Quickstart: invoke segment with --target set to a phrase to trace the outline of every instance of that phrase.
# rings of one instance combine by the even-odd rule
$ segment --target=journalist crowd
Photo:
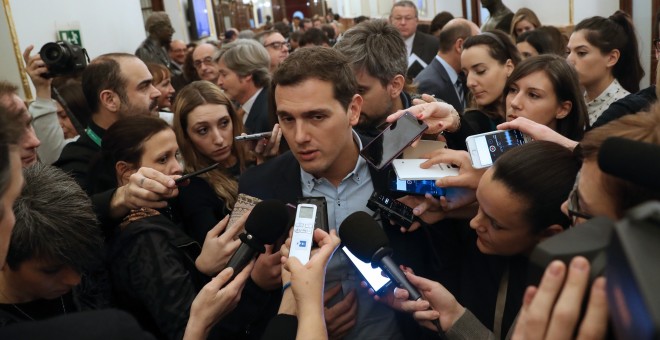
[[[194,44],[172,39],[175,30],[166,12],[154,12],[145,21],[147,37],[132,54],[112,51],[89,59],[80,47],[62,42],[24,48],[25,70],[35,89],[35,100],[26,103],[15,84],[0,79],[0,339],[17,339],[586,339],[658,337],[658,299],[646,299],[645,276],[658,273],[637,271],[642,261],[657,269],[657,245],[630,250],[625,246],[658,240],[657,234],[621,233],[620,224],[649,223],[660,227],[660,165],[660,108],[656,84],[639,89],[644,76],[637,33],[630,15],[620,10],[608,17],[594,16],[580,21],[569,31],[541,23],[532,9],[509,9],[499,0],[481,2],[491,15],[482,26],[442,11],[428,25],[420,23],[416,1],[395,1],[387,18],[356,17],[350,26],[337,15],[270,22],[256,31],[227,30],[219,40]],[[455,174],[433,179],[440,195],[401,192],[391,185],[397,174],[389,163],[377,167],[360,152],[405,117],[415,117],[428,128],[404,152],[417,154],[420,170],[450,165]],[[488,167],[475,166],[476,151],[466,144],[467,137],[504,130],[518,130],[530,141],[506,151]],[[309,260],[292,253],[306,241],[296,241],[298,204],[319,201]],[[387,276],[390,285],[373,287],[343,246]],[[590,229],[607,230],[606,243],[596,256],[590,245],[596,240],[580,231]],[[392,199],[413,221],[405,224],[386,206]],[[539,248],[550,249],[546,262],[534,260]],[[383,206],[372,204],[375,196],[384,197]],[[652,29],[660,31],[660,13]]]

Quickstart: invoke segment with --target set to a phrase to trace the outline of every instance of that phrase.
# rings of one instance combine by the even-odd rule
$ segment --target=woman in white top
[[[574,65],[579,77],[580,83],[585,89],[585,99],[587,104],[590,126],[596,121],[602,112],[608,108],[610,104],[632,93],[639,91],[639,82],[644,74],[639,57],[638,44],[634,27],[629,15],[622,11],[618,11],[608,18],[597,16],[585,19],[577,25],[569,40],[567,60]]]

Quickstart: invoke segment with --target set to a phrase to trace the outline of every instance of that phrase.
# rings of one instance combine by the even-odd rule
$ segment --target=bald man
[[[469,37],[480,33],[479,27],[470,21],[460,18],[456,18],[448,22],[442,30],[440,34],[440,44],[438,53],[430,65],[420,72],[414,81],[418,86],[419,93],[433,94],[437,98],[442,100],[452,105],[461,114],[465,108],[467,103],[467,89],[461,69],[460,57],[462,52],[462,46],[464,41]]]

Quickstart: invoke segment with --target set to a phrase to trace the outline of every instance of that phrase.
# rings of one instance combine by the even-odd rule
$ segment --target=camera
[[[83,70],[87,65],[89,58],[85,49],[81,47],[65,41],[48,42],[42,47],[39,53],[41,57],[48,69],[48,72],[42,76],[46,78],[51,78],[62,75],[68,75]]]

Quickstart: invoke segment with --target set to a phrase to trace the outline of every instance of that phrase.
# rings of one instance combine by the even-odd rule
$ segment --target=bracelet
[[[287,289],[291,286],[291,282],[289,281],[290,282],[285,283],[282,288],[282,294],[284,293],[286,289]]]

